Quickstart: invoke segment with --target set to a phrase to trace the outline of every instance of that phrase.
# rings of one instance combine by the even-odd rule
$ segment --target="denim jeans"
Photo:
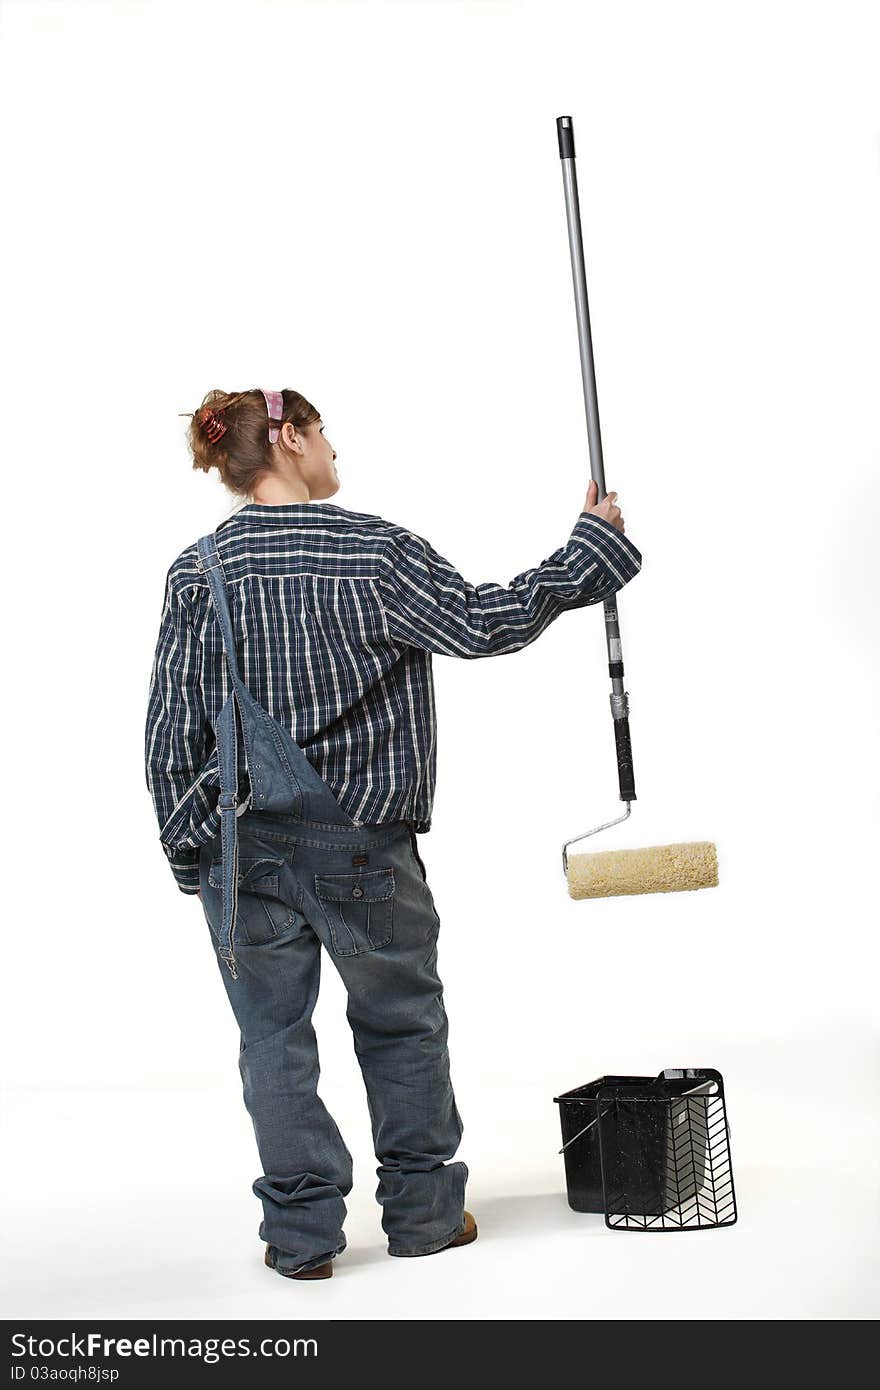
[[[278,1271],[292,1273],[321,1263],[344,1250],[345,1198],[353,1187],[352,1158],[337,1126],[317,1092],[319,1065],[312,1014],[318,994],[322,946],[341,976],[347,992],[347,1014],[367,1095],[379,1181],[376,1191],[390,1255],[415,1257],[440,1249],[462,1230],[467,1165],[450,1161],[460,1144],[462,1124],[451,1087],[443,988],[437,972],[438,917],[410,822],[347,826],[250,809],[237,817],[238,854],[235,947],[238,974],[234,979],[218,954],[217,964],[240,1030],[239,1062],[245,1105],[252,1118],[263,1173],[252,1183],[264,1209],[258,1235],[271,1246]],[[202,848],[200,870],[202,900],[216,955],[221,923],[221,844],[219,836]]]

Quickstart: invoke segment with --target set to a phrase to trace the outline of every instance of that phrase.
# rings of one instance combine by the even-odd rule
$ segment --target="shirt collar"
[[[305,503],[267,504],[248,503],[237,510],[222,524],[240,519],[270,525],[296,525],[325,523],[330,520],[345,521],[351,520],[376,519],[368,514],[353,512],[327,501],[314,501]]]

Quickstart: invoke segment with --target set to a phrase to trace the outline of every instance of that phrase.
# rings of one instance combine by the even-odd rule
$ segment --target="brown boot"
[[[275,1269],[284,1277],[295,1279],[319,1279],[328,1278],[333,1275],[333,1265],[331,1260],[306,1270],[293,1273],[282,1270],[278,1270],[269,1245],[267,1243],[265,1253],[265,1264],[270,1268]]]
[[[439,1248],[443,1250],[470,1243],[477,1238],[478,1231],[476,1223],[472,1214],[465,1210],[463,1214],[465,1223],[463,1230],[446,1245]],[[439,1249],[438,1251],[429,1253],[439,1253]]]

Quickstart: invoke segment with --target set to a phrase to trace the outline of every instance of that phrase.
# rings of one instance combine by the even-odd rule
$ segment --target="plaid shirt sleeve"
[[[157,644],[150,678],[145,738],[146,779],[161,831],[178,801],[198,774],[205,757],[205,708],[201,688],[201,651],[199,642],[191,626],[181,593],[176,591],[169,570]],[[197,850],[173,849],[162,844],[180,891],[195,895],[199,890],[199,854]]]
[[[565,544],[537,566],[516,575],[506,586],[492,582],[470,584],[424,538],[396,527],[383,554],[380,587],[391,636],[414,646],[440,654],[471,658],[514,652],[533,642],[561,612],[598,603],[613,595],[640,571],[642,556],[635,546],[611,523],[591,513],[582,512]]]

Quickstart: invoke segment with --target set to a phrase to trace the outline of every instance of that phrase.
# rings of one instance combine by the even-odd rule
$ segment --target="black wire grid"
[[[733,1225],[737,1217],[722,1074],[710,1069],[666,1069],[657,1078],[607,1076],[554,1098],[559,1105],[569,1204],[578,1211],[603,1211],[608,1228],[630,1230],[691,1230]]]

